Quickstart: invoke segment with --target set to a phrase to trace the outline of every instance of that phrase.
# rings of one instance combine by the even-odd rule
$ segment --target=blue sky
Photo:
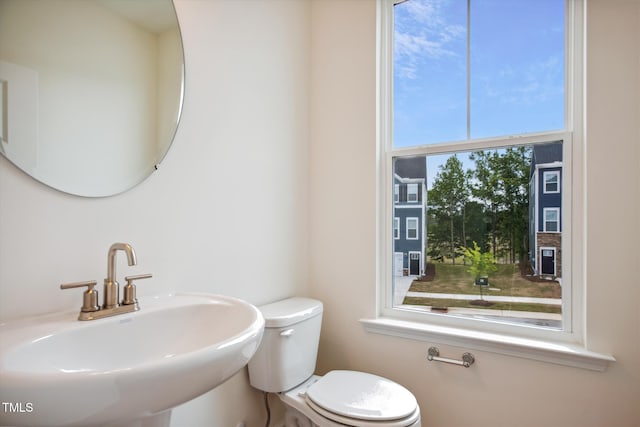
[[[471,0],[470,85],[471,139],[538,131],[562,129],[564,125],[564,31],[565,22],[564,0]],[[395,6],[394,61],[394,146],[403,147],[467,139],[467,0],[410,0]]]

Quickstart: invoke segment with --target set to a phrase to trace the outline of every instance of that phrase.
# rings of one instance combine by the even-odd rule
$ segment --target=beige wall
[[[59,283],[92,279],[100,281],[105,277],[107,248],[117,240],[131,243],[138,255],[138,267],[127,267],[124,257],[118,259],[118,276],[150,272],[155,277],[138,286],[140,296],[177,290],[214,292],[243,298],[257,305],[307,291],[307,229],[308,83],[309,3],[294,1],[224,1],[176,0],[176,7],[182,26],[186,59],[186,95],[183,116],[174,144],[158,170],[142,184],[121,195],[102,199],[88,199],[62,194],[32,180],[0,156],[0,322],[18,316],[80,307],[81,292],[59,290]],[[219,388],[173,413],[173,426],[233,427],[243,419],[251,427],[265,424],[261,395],[249,388],[244,371]]]
[[[591,348],[613,355],[619,360],[602,373],[476,351],[476,364],[470,369],[427,362],[426,353],[429,343],[366,333],[358,319],[375,315],[376,152],[375,143],[375,2],[357,0],[313,1],[312,11],[310,215],[310,275],[312,295],[326,302],[319,365],[320,372],[338,368],[367,370],[400,381],[413,391],[422,407],[424,426],[594,426],[640,426],[640,293],[637,243],[640,236],[640,118],[639,114],[640,82],[640,5],[636,0],[588,1],[587,120],[587,254],[588,342]],[[443,355],[461,354],[463,349],[439,345]]]

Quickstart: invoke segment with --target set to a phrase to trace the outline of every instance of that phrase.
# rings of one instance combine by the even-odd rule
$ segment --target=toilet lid
[[[416,412],[417,404],[416,400],[412,393],[404,387],[390,380],[371,374],[354,371],[331,371],[307,389],[307,398],[320,407],[332,413],[345,417],[362,420],[379,421],[395,420],[408,417]]]

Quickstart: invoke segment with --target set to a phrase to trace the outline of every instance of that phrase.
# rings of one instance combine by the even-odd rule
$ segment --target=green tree
[[[484,285],[479,282],[479,279],[483,278],[487,278],[487,285],[488,283],[488,278],[490,273],[497,271],[496,261],[493,255],[489,252],[483,252],[474,240],[473,244],[473,248],[465,247],[461,248],[464,253],[465,260],[469,262],[471,266],[467,271],[474,275],[474,284],[479,285],[480,295],[480,299],[483,300],[483,296],[482,289]]]
[[[473,175],[472,195],[484,205],[487,211],[492,254],[495,258],[500,247],[505,248],[511,262],[526,257],[528,246],[528,215],[529,181],[531,149],[525,146],[507,148],[506,150],[487,150],[475,152],[470,155],[476,166]]]
[[[529,182],[531,150],[528,146],[507,148],[500,156],[498,164],[498,173],[501,183],[501,191],[500,198],[502,213],[499,225],[502,231],[503,240],[507,242],[511,262],[525,258],[528,251],[528,216]]]
[[[462,246],[469,246],[471,242],[475,241],[482,248],[488,248],[487,241],[488,232],[486,211],[485,213],[484,205],[474,200],[469,200],[465,205],[464,210],[465,224],[466,222],[464,238],[462,242]]]
[[[498,245],[498,238],[497,227],[500,208],[500,178],[498,172],[499,154],[495,151],[489,150],[487,151],[479,151],[471,153],[470,159],[475,161],[475,169],[473,174],[474,182],[471,189],[471,194],[484,205],[489,218],[489,228],[488,233],[491,239],[491,249],[495,258]]]
[[[440,170],[435,177],[432,189],[428,192],[429,207],[433,210],[436,217],[446,219],[448,223],[450,255],[455,265],[456,247],[456,237],[455,228],[456,218],[460,216],[464,205],[469,197],[469,192],[467,184],[467,176],[464,171],[462,163],[455,154],[447,159],[444,165],[440,165]]]
[[[489,252],[483,252],[474,240],[472,248],[466,247],[462,247],[461,249],[464,253],[465,259],[470,263],[470,267],[467,271],[473,274],[475,280],[485,277],[488,277],[490,273],[497,271],[496,261],[493,255]]]

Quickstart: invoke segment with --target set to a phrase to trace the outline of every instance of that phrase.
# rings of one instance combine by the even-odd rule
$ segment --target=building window
[[[419,218],[410,217],[412,218],[406,218],[406,239],[409,240],[417,240],[418,236]]]
[[[400,188],[399,184],[395,184],[394,187],[394,200],[395,202],[399,202],[400,200]]]
[[[544,208],[543,210],[544,222],[544,226],[543,231],[548,232],[560,232],[560,208]]]
[[[535,276],[541,246],[559,245],[553,262],[574,256],[570,246],[583,237],[571,235],[572,224],[582,225],[582,181],[571,178],[581,158],[570,158],[571,153],[582,150],[581,130],[582,88],[581,24],[582,3],[578,0],[480,2],[475,0],[440,2],[433,0],[380,0],[380,112],[381,158],[380,164],[382,236],[391,236],[396,216],[414,206],[397,206],[393,179],[423,179],[421,212],[406,220],[406,238],[418,240],[420,246],[410,250],[424,252],[425,271],[435,270],[435,279],[407,288],[411,295],[399,300],[393,271],[394,245],[383,237],[379,271],[382,294],[380,313],[385,317],[520,336],[575,340],[579,330],[580,306],[572,304],[571,298],[581,298],[581,273],[569,269],[583,262],[578,257],[564,261],[561,276],[543,283],[552,285],[551,297],[544,295]],[[470,266],[474,252],[486,257],[493,267],[477,275],[489,276],[487,289],[477,286]],[[540,299],[535,307],[519,303],[519,284],[530,288]],[[559,206],[570,206],[570,218],[561,219]],[[433,298],[438,293],[461,296]],[[540,236],[542,231],[554,231],[554,235]],[[447,310],[432,310],[446,305]],[[542,171],[543,166],[555,171]]]
[[[394,217],[394,239],[396,240],[400,238],[400,219],[396,217],[395,219]]]
[[[418,202],[418,184],[412,183],[411,184],[407,184],[407,202],[414,202],[412,203]]]
[[[544,187],[544,193],[560,193],[560,171],[546,171],[543,173]]]

